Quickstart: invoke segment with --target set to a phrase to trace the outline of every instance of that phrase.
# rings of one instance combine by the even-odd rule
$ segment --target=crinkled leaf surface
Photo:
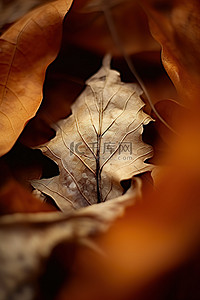
[[[135,175],[148,171],[152,169],[152,165],[143,162],[152,156],[152,147],[145,144],[142,140],[143,125],[147,124],[153,119],[142,111],[144,104],[140,97],[142,92],[137,84],[129,84],[121,82],[119,72],[110,69],[110,57],[106,56],[104,60],[102,68],[86,82],[87,86],[72,107],[72,115],[68,118],[61,121],[56,126],[57,130],[56,137],[45,145],[41,146],[43,152],[57,163],[60,171],[60,175],[49,179],[44,179],[32,182],[34,187],[49,195],[54,199],[61,210],[66,211],[70,209],[83,207],[89,204],[99,203],[119,196],[123,193],[123,189],[120,183],[123,180],[130,179]]]
[[[0,155],[5,154],[13,145],[22,131],[27,121],[34,116],[42,100],[42,91],[46,68],[55,58],[59,49],[62,33],[62,22],[64,17],[70,6],[72,1],[58,0],[45,5],[29,13],[20,20],[1,36],[0,41]]]

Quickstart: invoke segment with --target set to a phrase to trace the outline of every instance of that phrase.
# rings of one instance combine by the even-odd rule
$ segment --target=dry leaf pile
[[[199,273],[200,195],[199,184],[200,172],[199,149],[199,40],[200,5],[198,0],[184,1],[179,0],[105,1],[77,0],[73,1],[59,0],[54,1],[34,0],[25,1],[14,0],[0,2],[0,26],[3,33],[0,38],[0,262],[0,300],[67,300],[113,300],[148,299],[196,300],[200,299],[198,283]]]

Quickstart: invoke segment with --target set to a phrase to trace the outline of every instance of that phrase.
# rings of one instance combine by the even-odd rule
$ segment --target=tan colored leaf
[[[137,179],[130,189],[125,195],[121,196],[113,201],[99,204],[84,208],[67,216],[58,212],[30,214],[17,214],[10,216],[5,216],[0,218],[0,239],[5,242],[0,243],[0,276],[2,280],[0,282],[0,299],[3,300],[11,299],[22,300],[34,299],[35,294],[38,290],[38,278],[42,273],[45,267],[46,260],[50,257],[52,251],[58,244],[65,243],[65,255],[69,248],[68,244],[72,243],[74,250],[76,245],[84,245],[102,254],[101,249],[92,241],[92,237],[107,230],[111,225],[115,219],[123,214],[125,207],[135,202],[139,194],[141,184],[141,180]],[[66,263],[66,254],[63,263]]]
[[[137,84],[129,84],[121,82],[119,72],[110,69],[110,59],[108,55],[104,60],[102,68],[86,82],[87,86],[85,90],[72,106],[72,115],[68,118],[61,121],[57,124],[57,132],[56,137],[46,144],[40,147],[43,152],[57,163],[60,171],[60,175],[49,179],[36,180],[32,182],[33,186],[43,192],[51,196],[62,210],[66,212],[70,209],[78,208],[92,204],[98,203],[118,197],[124,192],[120,182],[131,178],[136,175],[152,169],[152,165],[143,162],[152,156],[152,147],[144,143],[141,137],[143,130],[143,125],[147,124],[153,119],[142,111],[144,104],[140,97],[142,92]]]
[[[59,49],[62,31],[62,22],[65,15],[70,6],[72,1],[58,0],[45,5],[29,13],[20,20],[1,36],[0,41],[0,134],[0,155],[5,154],[12,147],[28,120],[34,116],[42,100],[42,90],[45,73],[47,67],[55,58]]]

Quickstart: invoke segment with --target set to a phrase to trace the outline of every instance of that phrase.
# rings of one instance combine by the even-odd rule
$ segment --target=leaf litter
[[[6,231],[5,235],[4,232],[2,238],[5,242],[5,243],[1,243],[0,247],[4,249],[4,253],[8,253],[12,252],[10,245],[12,245],[11,244],[19,233],[19,237],[21,235],[24,229],[23,226],[25,226],[25,230],[27,230],[27,224],[29,224],[31,228],[32,233],[34,232],[35,228],[36,227],[37,227],[37,231],[40,227],[40,233],[42,232],[44,227],[42,229],[41,226],[41,222],[36,220],[36,219],[41,217],[44,223],[46,218],[46,223],[51,226],[51,225],[54,221],[54,216],[53,218],[51,214],[44,214],[40,216],[36,215],[31,215],[19,214],[21,215],[16,215],[12,218],[8,216],[1,218],[1,226],[4,226],[8,228],[11,227],[10,232],[6,230]],[[156,224],[156,229],[162,229],[163,225],[160,221],[160,211],[163,212],[164,219],[164,228],[167,227],[170,231],[170,228],[173,228],[172,232],[165,236],[162,232],[162,236],[166,239],[169,235],[171,242],[171,239],[176,241],[176,242],[180,243],[179,238],[181,237],[182,239],[182,235],[178,230],[178,239],[177,237],[173,239],[171,236],[173,237],[174,230],[177,226],[178,223],[181,227],[183,226],[182,222],[177,222],[177,216],[174,212],[174,203],[176,203],[177,199],[177,195],[175,192],[177,191],[177,187],[173,189],[168,187],[168,185],[166,189],[166,185],[165,183],[166,192],[170,191],[172,197],[168,197],[171,196],[167,193],[163,193],[163,194],[159,196],[162,198],[162,202],[159,198],[157,202],[153,206],[156,207],[155,214],[155,218],[157,215],[158,219],[158,223]],[[132,222],[132,227],[137,229],[138,228],[139,232],[139,234],[134,235],[134,231],[130,231],[132,235],[127,235],[128,241],[128,248],[130,245],[130,237],[136,236],[136,241],[134,238],[133,241],[133,247],[134,251],[132,251],[134,257],[134,252],[138,245],[139,247],[139,251],[145,255],[152,266],[152,262],[151,258],[149,261],[149,255],[146,255],[146,252],[141,251],[141,240],[137,241],[137,237],[142,235],[142,229],[140,228],[144,228],[145,233],[144,236],[145,241],[150,241],[150,246],[154,245],[156,248],[154,249],[160,249],[158,246],[157,241],[155,241],[155,232],[153,232],[154,236],[154,238],[147,239],[150,237],[147,238],[147,234],[149,226],[149,222],[148,215],[146,216],[144,211],[144,216],[141,208],[141,213],[138,218],[140,221],[138,225],[136,219],[136,224]],[[76,211],[71,214],[71,217],[76,215],[76,213],[79,217],[81,213],[84,212],[84,215],[88,216],[86,211],[91,211],[91,210],[95,211],[96,217],[97,217],[97,211],[99,211],[100,212],[99,217],[103,218],[100,220],[103,220],[105,216],[103,210],[100,209],[109,205],[114,207],[114,203],[118,203],[116,199],[113,199],[113,201],[108,201],[104,203],[96,204],[87,207]],[[9,272],[12,274],[12,272],[15,272],[15,278],[14,276],[13,278],[11,274],[12,279],[14,278],[16,282],[15,289],[13,287],[12,291],[10,290],[9,297],[12,292],[13,292],[14,296],[9,298],[10,299],[17,299],[17,297],[13,297],[17,295],[19,299],[23,299],[23,298],[22,295],[19,298],[19,285],[22,285],[23,281],[18,277],[20,277],[18,272],[16,272],[16,268],[14,271],[13,265],[13,261],[10,261],[10,269],[4,269],[1,277],[2,277],[4,281],[5,282]],[[65,232],[64,236],[65,239],[72,238],[72,237],[75,233],[76,232],[80,234],[77,238],[80,238],[82,225],[80,224],[81,226],[78,225],[75,230],[74,227],[70,225],[69,218],[63,214],[55,213],[53,213],[58,219],[57,215],[59,214],[59,218],[63,218],[63,219],[67,220],[66,226],[68,226],[69,224],[70,229],[70,233],[68,236]],[[195,195],[195,198],[197,198],[196,195],[193,190],[192,194],[187,191],[187,193],[180,194],[180,200],[180,205],[177,205],[178,209],[176,209],[178,215],[184,216],[184,221],[189,218],[185,219],[185,211],[186,211],[183,202],[184,197],[181,196],[182,195],[186,196],[187,198],[188,194],[192,195]],[[131,186],[132,192],[130,190],[124,195],[117,198],[118,199],[120,198],[123,203],[124,196],[128,198],[128,194],[130,193],[130,198],[129,196],[130,204],[132,198],[136,199],[132,193],[134,191],[139,190],[141,189],[135,189],[135,187]],[[24,240],[21,244],[21,246],[19,242],[18,244],[21,248],[20,252],[21,251],[25,251],[24,246],[29,245],[31,244],[27,242],[27,237],[30,237],[32,240],[32,235],[31,236],[29,231],[28,234],[23,235],[25,236]],[[170,224],[166,223],[166,213],[165,209],[169,207],[168,202],[169,201],[163,201],[163,199],[165,200],[169,200],[173,203],[171,207],[172,212],[171,214],[167,214],[169,218]],[[15,229],[13,235],[12,233],[14,229],[18,228],[16,226],[17,222],[21,223],[21,228],[22,232],[19,231],[18,234]],[[193,231],[196,226],[192,225],[194,226],[191,226],[192,230],[188,230],[188,227],[184,232],[188,232],[186,233],[191,234],[193,238]],[[72,143],[71,148],[71,156],[75,155],[75,145],[74,143],[74,147]],[[39,261],[41,257],[41,253],[40,251],[36,251],[36,256],[38,260]],[[118,237],[118,231],[117,233],[117,248],[114,244],[116,250],[117,249],[121,241]],[[9,236],[11,233],[13,238],[10,238],[9,245],[6,246],[6,240],[5,237],[9,240]],[[58,241],[54,243],[52,241],[51,247],[47,246],[48,250],[46,253],[52,249],[52,248]],[[189,208],[191,207],[191,203],[194,204],[194,201],[191,202],[191,201],[191,197],[188,197],[190,201],[186,201],[189,203]],[[173,220],[173,216],[176,221],[173,225],[174,226],[168,226],[171,224],[171,220]],[[46,234],[45,236],[46,231],[44,231],[44,234],[40,241],[43,242],[45,237],[47,238]],[[182,214],[179,213],[179,209],[183,207],[184,209],[184,213]],[[168,256],[165,257],[169,258],[169,251],[161,251]],[[141,265],[139,262],[138,266],[139,270],[139,274],[141,274]],[[186,184],[185,185],[180,181],[184,188],[185,187],[190,187],[190,185]],[[43,249],[43,245],[41,245],[39,242],[37,247],[36,248],[41,246],[40,250],[41,249]],[[93,223],[93,225],[89,225],[89,227],[92,233],[92,230],[94,223]],[[145,265],[145,277],[147,273],[147,271],[146,264],[142,264]],[[49,230],[48,234],[48,238],[51,238],[51,233]],[[179,252],[179,257],[181,252],[183,252],[183,248],[182,246]],[[162,263],[158,265],[160,265],[162,269],[162,275],[163,273],[163,265]],[[153,267],[155,271],[157,265],[153,263]],[[163,208],[163,203],[165,204],[164,207],[165,206],[164,210],[160,209],[162,205]],[[166,262],[166,260],[169,266],[168,259],[163,259],[162,261]],[[34,227],[33,223],[37,223],[37,221],[39,225]],[[27,276],[25,276],[24,280],[27,284]],[[4,268],[3,264],[0,264],[1,268],[1,270]],[[147,211],[151,214],[152,213],[152,209]],[[89,236],[87,231],[85,231],[85,235]],[[189,245],[191,242],[190,238],[187,244]],[[29,259],[29,255],[28,250],[26,254]],[[178,178],[178,180],[180,176],[175,176],[174,179]],[[192,220],[189,219],[189,222],[194,219],[193,215],[191,219]],[[145,248],[148,249],[148,254],[149,252],[149,245]],[[131,288],[132,286],[134,281],[132,279],[131,284]],[[61,227],[63,231],[65,226],[61,226]],[[113,236],[111,234],[111,238],[108,240],[112,240]],[[156,254],[156,261],[158,261],[158,257]],[[134,266],[134,270],[135,274],[137,274],[135,271],[136,268]],[[172,72],[174,72],[174,68],[171,68]],[[127,252],[127,248],[123,246],[125,250]],[[15,256],[15,253],[11,253],[11,255]],[[181,152],[182,154],[182,149],[185,147],[181,147]],[[170,184],[174,182],[169,180]],[[138,262],[138,257],[136,254],[136,258]],[[27,218],[25,222],[24,223],[24,218]],[[157,204],[161,204],[160,208]],[[130,262],[128,259],[128,263],[130,266]],[[6,283],[10,283],[9,279]],[[151,220],[154,219],[151,215]],[[75,219],[80,221],[80,219],[76,218]],[[94,221],[95,220],[95,222],[98,218],[92,220]],[[181,231],[182,232],[184,231],[182,227]],[[166,46],[164,43],[164,48],[166,48]],[[139,179],[136,180],[141,183]],[[153,254],[157,253],[155,250]],[[80,149],[79,146],[81,145],[78,145],[78,149]],[[145,224],[146,218],[148,222],[146,222]],[[99,224],[103,224],[101,221]],[[1,250],[1,256],[2,254],[3,253]],[[128,255],[127,254],[125,251],[125,255]],[[175,67],[177,63],[175,62]],[[135,219],[133,215],[133,220]],[[8,262],[9,261],[9,257],[7,261]],[[35,273],[37,277],[37,272]],[[15,291],[16,293],[14,294],[14,289]],[[185,162],[185,159],[182,161]],[[112,207],[111,212],[113,211]],[[158,224],[160,225],[158,227],[157,224]],[[137,220],[137,216],[136,214],[136,218]],[[172,260],[170,257],[170,261]],[[2,290],[1,288],[1,292],[2,294]],[[27,297],[24,299],[28,299]],[[145,225],[146,223],[146,226],[142,226]],[[117,260],[120,261],[121,259]],[[191,91],[191,89],[188,90]],[[182,187],[181,190],[183,190]],[[127,229],[126,226],[125,229]],[[186,81],[181,81],[184,82]],[[173,200],[172,202],[171,199]],[[99,226],[98,229],[100,228]],[[163,246],[163,241],[162,244]],[[169,244],[170,246],[170,241]],[[48,255],[47,253],[46,256]],[[3,255],[1,258],[2,259]]]

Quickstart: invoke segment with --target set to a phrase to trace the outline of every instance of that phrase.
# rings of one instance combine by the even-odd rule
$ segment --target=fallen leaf
[[[137,84],[129,84],[121,82],[119,72],[110,69],[110,56],[105,56],[102,68],[86,82],[87,86],[85,90],[72,106],[72,115],[68,118],[61,121],[55,126],[57,129],[56,137],[44,145],[39,148],[59,165],[60,175],[52,178],[31,181],[33,186],[53,198],[60,209],[65,212],[71,209],[78,208],[96,203],[100,203],[118,197],[124,192],[120,182],[129,179],[138,174],[152,170],[153,166],[144,162],[144,161],[152,156],[152,147],[144,143],[141,137],[143,130],[143,125],[147,124],[153,119],[143,112],[144,104],[140,97],[142,91]]]
[[[11,27],[0,37],[0,64],[1,68],[0,73],[0,115],[1,113],[0,129],[1,133],[0,138],[0,155],[5,154],[13,145],[22,131],[27,121],[33,117],[40,105],[42,98],[42,91],[46,68],[55,58],[58,52],[62,33],[62,22],[64,17],[70,6],[72,1],[58,0],[40,7],[29,13]]]

